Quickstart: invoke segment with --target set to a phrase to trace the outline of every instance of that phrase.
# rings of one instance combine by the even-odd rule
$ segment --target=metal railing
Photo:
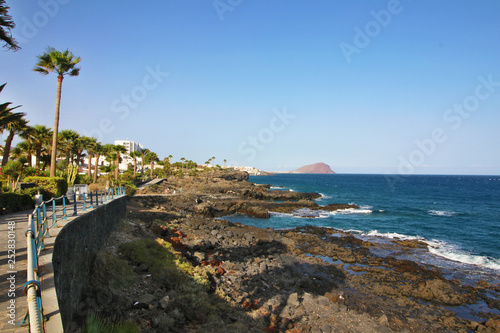
[[[66,200],[71,200],[65,195],[58,198],[53,198],[47,201],[43,201],[36,205],[32,213],[28,215],[29,222],[27,231],[25,233],[27,241],[27,281],[23,287],[23,293],[27,296],[28,310],[23,320],[18,324],[23,327],[29,324],[31,333],[43,333],[43,311],[39,273],[38,258],[41,252],[44,248],[44,239],[50,237],[49,230],[56,225],[58,221],[63,221],[68,219],[68,211],[69,205]],[[116,198],[125,195],[125,187],[110,188],[112,189],[91,192],[82,194],[80,200],[75,192],[73,195],[72,216],[78,216],[78,204],[82,205],[81,212],[85,212],[91,209],[107,203]],[[61,206],[55,205],[58,200],[63,202]]]

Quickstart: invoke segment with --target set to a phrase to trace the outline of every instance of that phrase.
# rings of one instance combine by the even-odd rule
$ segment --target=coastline
[[[393,240],[380,244],[341,230],[310,226],[281,230],[254,227],[226,221],[223,216],[237,213],[262,218],[269,217],[269,210],[289,213],[299,208],[319,209],[314,200],[320,194],[270,190],[270,186],[250,184],[243,173],[224,172],[196,178],[170,179],[130,199],[129,223],[149,237],[158,237],[171,244],[195,267],[206,269],[211,278],[212,291],[236,309],[252,319],[247,331],[267,330],[298,332],[319,329],[326,331],[346,331],[355,329],[365,332],[418,332],[467,331],[495,332],[500,326],[500,302],[490,294],[500,294],[500,284],[493,285],[481,280],[474,285],[464,285],[460,281],[447,279],[441,269],[403,258],[413,253],[427,251],[427,245],[417,240]],[[148,316],[152,317],[163,308],[153,301],[148,306]],[[182,194],[164,195],[166,187],[183,189]],[[331,209],[360,209],[346,204],[331,205]],[[163,299],[161,292],[156,290],[149,292],[154,300]],[[151,332],[161,331],[158,325],[151,325]],[[123,308],[119,312],[131,314],[131,309]],[[200,330],[208,323],[197,323]]]

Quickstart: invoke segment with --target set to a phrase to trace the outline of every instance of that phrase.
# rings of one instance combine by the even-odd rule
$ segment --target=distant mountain
[[[330,167],[330,166],[324,163],[317,163],[315,164],[307,165],[295,170],[289,172],[292,173],[299,173],[318,174],[335,174],[335,173]]]

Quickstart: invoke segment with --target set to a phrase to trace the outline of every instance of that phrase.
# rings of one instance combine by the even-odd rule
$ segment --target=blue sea
[[[270,227],[276,229],[291,228],[308,225],[329,227],[351,232],[358,237],[382,243],[395,239],[417,239],[426,243],[429,250],[422,253],[415,252],[409,259],[440,267],[450,277],[473,283],[480,279],[498,283],[500,279],[500,176],[388,175],[364,175],[346,174],[324,175],[298,174],[277,174],[273,176],[251,176],[249,181],[260,184],[270,184],[272,188],[285,191],[318,192],[323,196],[315,201],[320,205],[327,205],[333,203],[348,203],[357,205],[361,208],[334,212],[322,212],[315,218],[302,217],[309,212],[299,212],[295,214],[272,213],[270,219],[259,219],[242,216],[230,216],[228,220],[264,228]]]

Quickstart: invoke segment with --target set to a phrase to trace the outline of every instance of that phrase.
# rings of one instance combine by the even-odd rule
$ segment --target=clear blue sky
[[[0,82],[8,82],[0,100],[21,104],[31,124],[53,125],[56,85],[56,75],[42,76],[32,71],[38,56],[50,45],[61,50],[68,48],[82,58],[80,76],[66,78],[63,83],[60,129],[73,129],[84,135],[93,135],[105,143],[127,138],[139,142],[162,157],[172,154],[175,161],[183,157],[202,163],[214,155],[221,165],[226,158],[231,164],[250,165],[267,170],[290,170],[306,164],[324,162],[340,173],[500,174],[500,1],[472,1],[326,1],[261,0],[179,1],[82,1],[68,0],[6,1],[17,27],[13,32],[23,50],[15,52],[1,50]]]

